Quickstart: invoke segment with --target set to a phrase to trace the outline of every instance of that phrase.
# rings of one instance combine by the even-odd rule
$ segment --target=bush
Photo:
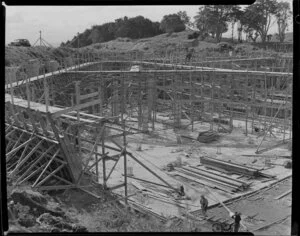
[[[5,66],[11,66],[11,62],[6,58],[5,59]]]
[[[198,38],[200,34],[198,32],[194,32],[194,33],[188,35],[188,39],[197,39]]]

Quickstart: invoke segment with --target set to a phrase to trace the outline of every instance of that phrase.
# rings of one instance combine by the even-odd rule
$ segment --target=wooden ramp
[[[16,182],[20,184],[26,181],[33,182],[32,187],[37,187],[44,190],[59,189],[63,189],[73,187],[81,171],[82,167],[79,155],[74,150],[67,137],[62,134],[58,129],[58,125],[54,122],[49,114],[43,114],[38,110],[26,108],[18,105],[12,105],[9,101],[5,105],[5,124],[6,160],[8,177],[17,177]]]

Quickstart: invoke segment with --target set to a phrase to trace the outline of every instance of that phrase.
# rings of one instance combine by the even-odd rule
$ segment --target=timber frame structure
[[[107,55],[88,54],[69,58],[64,58],[47,70],[34,61],[26,66],[26,73],[19,68],[6,68],[5,121],[6,160],[8,176],[15,178],[17,185],[27,181],[40,190],[54,190],[70,188],[78,188],[97,196],[89,191],[87,187],[101,182],[103,189],[112,190],[124,187],[127,198],[127,157],[133,159],[159,179],[169,188],[177,190],[131,153],[126,150],[126,136],[131,134],[156,131],[155,124],[162,123],[172,128],[180,128],[193,127],[196,122],[209,122],[212,130],[231,132],[235,120],[244,121],[245,135],[259,127],[263,130],[261,142],[257,149],[258,154],[273,147],[260,148],[267,134],[275,136],[274,129],[283,136],[275,146],[284,144],[292,138],[291,118],[292,114],[292,98],[291,94],[292,76],[289,69],[284,72],[282,64],[290,64],[290,58],[282,58],[276,59],[268,57],[250,58],[225,58],[202,61],[192,61],[187,65],[182,64],[182,56],[175,60],[176,56],[169,57],[143,58],[136,54],[127,55],[121,54],[115,55],[115,61]],[[124,163],[124,182],[115,186],[109,185],[109,178],[122,158]],[[110,170],[106,165],[107,160],[115,162]],[[164,120],[160,114],[168,112],[169,120]],[[278,65],[271,70],[265,69],[261,64],[266,66]],[[132,66],[139,66],[140,71],[131,71]],[[189,120],[183,125],[182,119]]]

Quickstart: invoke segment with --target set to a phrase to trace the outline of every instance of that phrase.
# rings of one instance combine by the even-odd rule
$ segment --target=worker
[[[179,195],[181,196],[185,196],[185,193],[183,185],[181,185],[179,189]]]
[[[206,214],[208,206],[208,200],[203,196],[205,195],[201,195],[200,203],[202,212],[203,215],[206,216]]]
[[[187,55],[186,53],[185,63],[190,62],[191,59],[193,55],[193,51],[194,53],[193,49],[191,50],[190,51],[187,47],[186,49],[186,51]]]
[[[234,219],[234,232],[238,232],[239,230],[241,218],[240,214],[241,215],[239,212],[235,212],[234,214],[232,213],[230,213],[230,217]]]

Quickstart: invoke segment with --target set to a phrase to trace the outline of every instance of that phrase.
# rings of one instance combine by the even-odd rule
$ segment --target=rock
[[[79,225],[66,222],[63,218],[54,216],[48,213],[44,213],[38,217],[36,221],[40,224],[51,226],[52,229],[51,232],[59,232],[63,231],[68,232],[88,232],[86,227]]]
[[[37,192],[33,192],[32,190],[22,190],[16,189],[12,192],[11,197],[15,203],[20,203],[21,205],[28,206],[30,209],[30,213],[36,216],[40,215],[44,213],[51,213],[52,215],[59,216],[64,216],[64,212],[61,212],[50,209],[42,205],[48,203],[47,199],[42,195]]]
[[[289,169],[292,168],[292,162],[290,161],[285,161],[283,164],[284,167]]]

